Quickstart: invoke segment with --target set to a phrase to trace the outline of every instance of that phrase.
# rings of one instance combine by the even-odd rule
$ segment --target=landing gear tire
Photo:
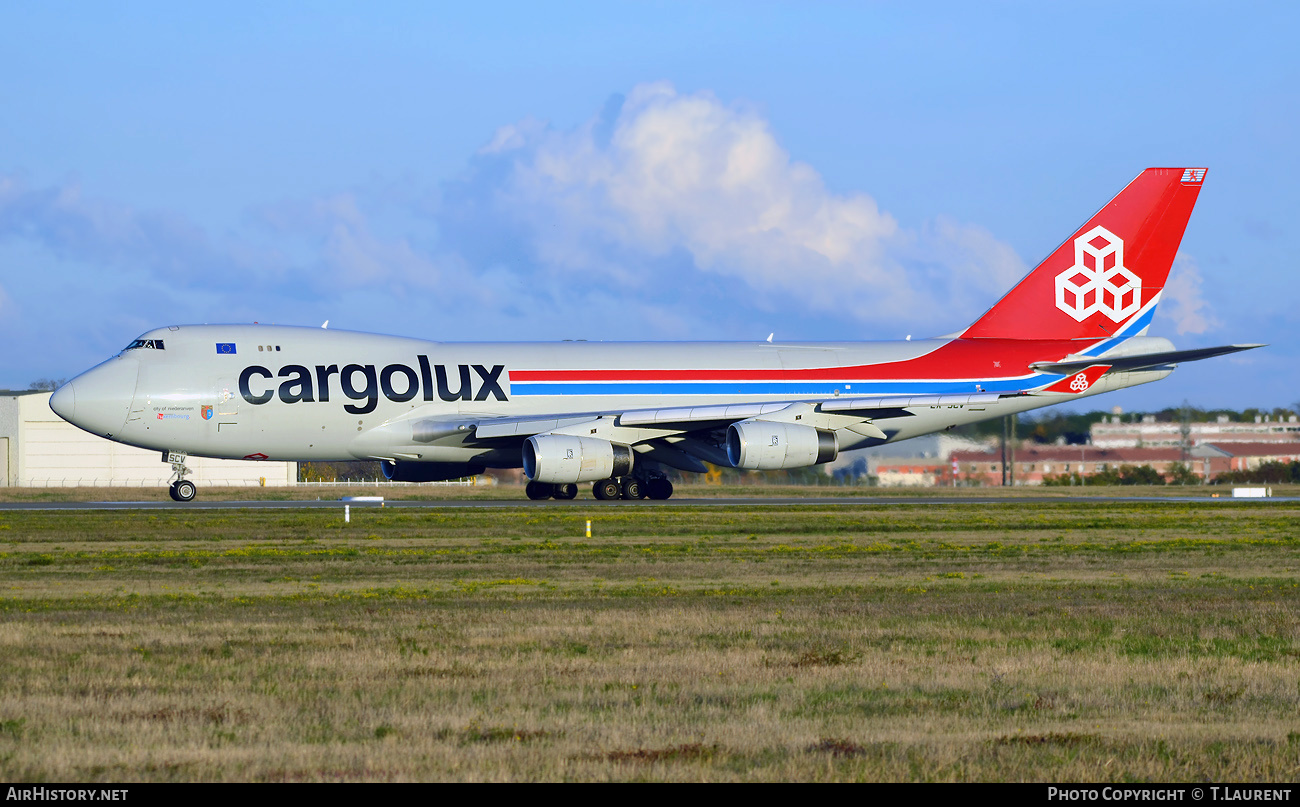
[[[553,497],[558,500],[570,500],[575,499],[578,493],[578,488],[577,484],[568,483],[564,484],[558,484],[554,485]]]
[[[601,500],[614,500],[620,498],[621,494],[621,489],[618,481],[611,478],[597,481],[593,485],[593,494],[596,499]]]
[[[527,496],[530,500],[542,500],[549,499],[555,492],[555,486],[549,483],[537,482],[536,481],[527,483],[525,491]]]
[[[186,480],[179,480],[171,485],[169,489],[169,493],[172,499],[179,502],[187,502],[191,501],[196,497],[197,489],[193,482]]]
[[[628,500],[638,500],[644,498],[646,494],[643,490],[641,482],[634,477],[624,477],[621,483],[621,498]]]
[[[666,478],[661,477],[649,480],[646,484],[645,489],[646,495],[653,500],[666,500],[670,498],[673,492],[673,484]]]

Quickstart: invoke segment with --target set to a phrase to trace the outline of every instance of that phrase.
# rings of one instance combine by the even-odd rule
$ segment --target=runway
[[[664,501],[646,500],[600,501],[589,499],[531,501],[526,499],[481,500],[429,500],[347,501],[337,499],[306,501],[196,501],[181,503],[161,501],[75,502],[0,502],[0,512],[32,511],[127,510],[163,510],[170,511],[243,509],[256,510],[281,510],[353,507],[415,510],[428,509],[574,508],[683,507],[781,507],[875,506],[930,504],[938,505],[979,504],[1029,505],[1049,503],[1108,503],[1133,502],[1162,503],[1225,503],[1229,502],[1276,503],[1300,501],[1300,497],[1291,496],[1245,499],[1175,496],[1063,496],[1049,497],[947,497],[929,496],[907,497],[777,497],[677,498]]]

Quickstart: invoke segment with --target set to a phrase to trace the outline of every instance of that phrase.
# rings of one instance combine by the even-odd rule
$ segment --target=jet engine
[[[551,434],[539,434],[529,438],[523,445],[523,467],[526,475],[531,481],[553,483],[574,483],[594,481],[624,476],[630,473],[633,465],[632,451],[628,446],[616,444],[598,438]]]
[[[453,480],[482,473],[484,467],[459,463],[421,462],[399,462],[383,461],[381,465],[382,473],[387,480],[401,482],[429,482]]]
[[[834,432],[804,425],[751,419],[731,424],[728,429],[726,442],[727,456],[733,466],[753,470],[767,470],[799,468],[834,460],[838,453],[838,440]]]

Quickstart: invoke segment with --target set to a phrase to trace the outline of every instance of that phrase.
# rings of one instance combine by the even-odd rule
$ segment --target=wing
[[[1071,374],[1102,364],[1106,365],[1112,370],[1131,370],[1156,367],[1209,358],[1266,346],[1262,344],[1241,344],[1206,348],[1116,356],[1067,358],[1059,361],[1051,362],[1035,362],[1028,365],[1035,371],[1047,373]]]
[[[960,395],[837,396],[822,399],[627,410],[618,412],[567,413],[553,416],[418,418],[393,422],[370,431],[353,447],[368,456],[396,461],[424,459],[420,446],[462,446],[468,449],[499,449],[504,453],[517,452],[521,443],[534,435],[548,434],[597,439],[631,447],[638,455],[685,471],[706,472],[705,462],[730,466],[725,443],[728,426],[757,419],[764,424],[777,424],[793,435],[803,430],[835,433],[838,446],[845,448],[883,443],[899,433],[898,421],[915,417],[920,410],[940,407],[983,411],[1019,394],[977,393]]]

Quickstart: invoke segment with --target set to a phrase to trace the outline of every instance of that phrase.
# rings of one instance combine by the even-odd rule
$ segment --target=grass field
[[[588,507],[444,510],[353,509],[350,525],[335,511],[0,512],[0,777],[10,781],[255,780],[1271,780],[1300,780],[1300,503],[1180,501],[781,507]]]
[[[1064,500],[1081,497],[1149,497],[1205,499],[1216,497],[1231,498],[1232,486],[1092,486],[1070,487],[971,487],[951,488],[779,485],[772,484],[720,485],[691,483],[678,484],[673,498],[780,497],[822,498],[904,498],[931,497],[985,499],[992,498]],[[522,485],[505,485],[474,487],[430,485],[390,485],[385,483],[349,486],[237,487],[200,487],[197,506],[209,501],[292,501],[333,500],[352,495],[380,495],[389,500],[525,500]],[[0,502],[99,502],[170,501],[165,485],[145,487],[70,487],[64,488],[0,487]],[[1300,496],[1300,485],[1270,485],[1275,496]],[[580,485],[580,499],[592,499],[590,485]]]

